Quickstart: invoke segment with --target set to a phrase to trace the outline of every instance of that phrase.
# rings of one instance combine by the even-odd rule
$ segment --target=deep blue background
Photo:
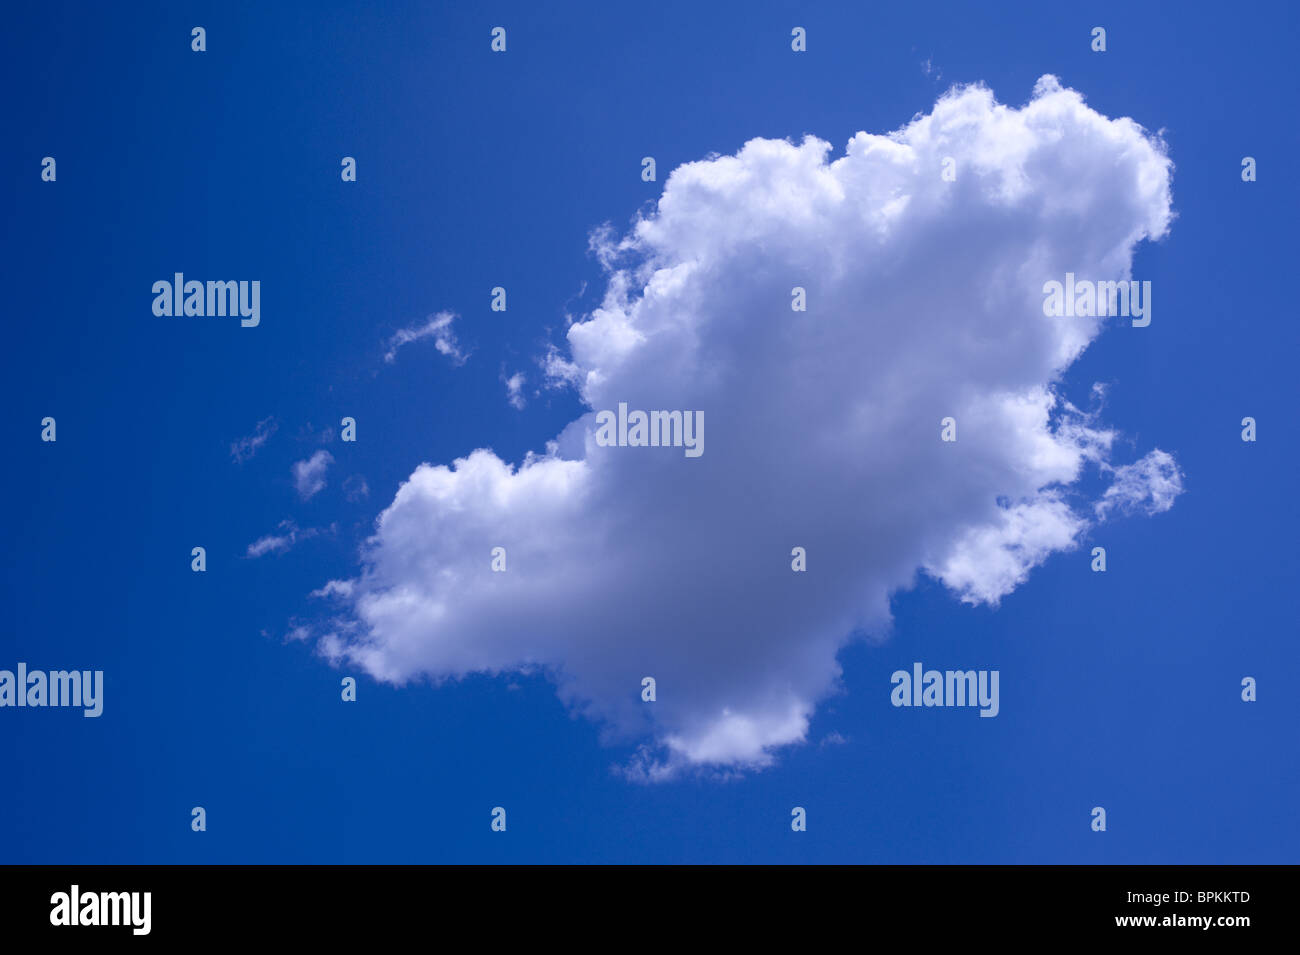
[[[5,569],[0,597],[0,668],[103,668],[108,689],[101,719],[60,710],[0,710],[0,862],[483,861],[1296,862],[1297,856],[1296,440],[1296,17],[1289,5],[1095,4],[1067,13],[1057,4],[728,4],[387,4],[171,3],[35,4],[9,10],[3,43],[6,331],[0,390]],[[1155,285],[1153,325],[1106,334],[1072,371],[1066,393],[1081,402],[1094,379],[1112,384],[1105,419],[1134,440],[1133,457],[1156,445],[1177,455],[1188,489],[1167,515],[1112,523],[1083,550],[1054,558],[996,610],[966,608],[930,581],[896,599],[896,634],[884,645],[844,651],[845,692],[819,708],[809,743],[743,780],[630,785],[610,771],[628,752],[600,746],[595,726],[568,717],[539,677],[389,689],[362,678],[357,705],[339,703],[340,673],[283,634],[317,585],[356,572],[356,546],[412,468],[489,445],[509,461],[538,449],[579,412],[572,394],[544,393],[519,413],[506,405],[500,376],[521,369],[537,384],[534,358],[603,288],[585,239],[601,221],[623,228],[678,163],[738,149],[747,138],[819,135],[840,149],[853,132],[897,129],[954,82],[982,81],[1017,106],[1047,71],[1083,92],[1096,110],[1164,130],[1175,164],[1172,236],[1139,252],[1134,275]],[[889,673],[916,660],[1001,669],[1001,716],[980,721],[972,710],[912,711],[889,706]],[[263,324],[154,318],[150,285],[179,270],[193,278],[261,279]],[[420,345],[384,367],[381,344],[393,329],[450,308],[471,361],[457,370]],[[359,420],[357,444],[334,443],[330,487],[299,503],[288,472],[344,414]],[[243,560],[246,545],[285,519],[339,529],[277,557]],[[234,465],[228,446],[271,415],[281,427],[253,461]],[[338,481],[363,473],[372,496],[348,503]],[[1109,573],[1091,574],[1086,550],[1106,545]],[[790,806],[808,807],[809,832],[790,832]],[[657,157],[660,184],[640,181],[641,156]],[[1238,439],[1243,415],[1259,419],[1258,444]],[[509,832],[488,830],[493,805],[508,807]],[[508,28],[508,54],[490,53],[489,30]],[[1089,831],[1091,806],[1109,809],[1109,831]],[[793,25],[808,28],[808,53],[789,52]],[[1243,155],[1259,159],[1259,182],[1239,181]],[[494,285],[510,289],[505,315],[488,310]],[[38,441],[43,416],[58,418],[57,444]],[[189,572],[194,545],[208,547],[208,573]],[[1259,679],[1258,703],[1238,699],[1244,675]],[[343,155],[358,158],[359,182],[339,180]],[[39,181],[44,155],[58,159],[58,183]],[[1089,51],[1095,25],[1108,28],[1109,52]],[[207,807],[208,832],[189,830],[194,805]],[[194,25],[207,28],[207,53],[189,50]]]

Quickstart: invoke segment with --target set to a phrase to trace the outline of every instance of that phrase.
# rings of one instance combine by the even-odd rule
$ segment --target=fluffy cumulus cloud
[[[813,710],[841,678],[836,654],[853,636],[887,631],[890,595],[928,572],[965,602],[998,604],[1051,554],[1076,547],[1092,524],[1121,512],[1167,509],[1182,486],[1174,459],[1155,448],[1134,464],[1112,461],[1116,433],[1060,397],[1062,375],[1098,334],[1142,335],[1117,318],[1045,318],[1043,284],[1068,272],[1095,280],[1128,279],[1136,246],[1165,234],[1171,222],[1171,164],[1160,142],[1129,119],[1107,119],[1047,76],[1022,108],[1002,106],[985,87],[956,88],[910,124],[888,135],[857,133],[837,159],[826,141],[750,140],[737,154],[687,164],[672,172],[657,208],[620,237],[605,231],[595,242],[609,279],[601,306],[574,323],[546,363],[552,381],[575,387],[590,411],[517,466],[479,449],[448,465],[419,465],[379,517],[356,576],[318,591],[332,605],[315,630],[325,652],[392,683],[529,669],[549,674],[563,699],[634,750],[627,771],[656,779],[690,768],[730,771],[768,765],[782,746],[806,741]],[[691,458],[679,447],[608,447],[596,442],[595,414],[624,402],[629,409],[703,411],[704,454]],[[1100,500],[1086,500],[1078,482],[1090,470],[1111,486]],[[791,572],[793,547],[806,548],[807,572]],[[657,680],[657,702],[640,702],[645,676]],[[940,441],[940,421],[956,420],[957,441]],[[794,287],[806,289],[807,311],[791,310]],[[506,571],[493,572],[491,551],[505,548]],[[946,156],[955,159],[955,182],[941,176]]]

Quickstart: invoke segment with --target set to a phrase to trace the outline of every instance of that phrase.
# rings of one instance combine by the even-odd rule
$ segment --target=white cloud
[[[297,542],[314,537],[321,532],[315,528],[299,529],[293,521],[285,519],[277,527],[277,533],[268,534],[248,545],[245,557],[250,558],[257,558],[269,553],[284,553],[291,549]]]
[[[252,458],[257,452],[278,429],[278,424],[273,417],[268,417],[258,423],[253,434],[242,438],[230,445],[231,456],[236,463],[241,463]]]
[[[542,366],[547,386],[552,388],[575,387],[580,383],[581,371],[578,366],[564,356],[556,346],[550,345],[540,362]]]
[[[296,490],[302,499],[309,499],[323,489],[326,485],[325,475],[329,467],[333,462],[333,457],[327,450],[317,450],[310,458],[293,463],[292,470]]]
[[[259,557],[269,553],[286,551],[292,546],[293,538],[291,534],[272,534],[263,536],[249,545],[246,552],[246,557],[253,558]]]
[[[311,592],[310,596],[316,598],[322,598],[334,596],[350,597],[353,591],[353,585],[351,581],[342,581],[335,580],[327,582],[323,587]]]
[[[526,382],[525,376],[519,371],[507,378],[502,379],[506,386],[508,403],[517,410],[522,410],[527,404],[522,392],[523,386]]]
[[[1060,377],[1104,327],[1099,318],[1045,319],[1042,285],[1068,272],[1111,281],[1129,277],[1135,245],[1168,231],[1171,166],[1161,145],[1129,119],[1107,120],[1046,77],[1022,109],[1007,108],[979,86],[953,90],[927,114],[887,137],[858,133],[834,162],[827,142],[752,140],[735,155],[686,164],[672,172],[657,210],[622,239],[596,232],[598,257],[610,270],[603,304],[567,330],[567,350],[545,360],[550,383],[571,382],[591,411],[517,468],[480,449],[448,466],[419,465],[380,516],[356,577],[332,588],[339,612],[315,628],[322,652],[391,682],[544,668],[569,706],[602,723],[608,740],[641,744],[626,771],[643,779],[663,779],[687,767],[725,773],[769,764],[780,746],[803,742],[816,704],[838,686],[838,651],[855,635],[888,629],[890,596],[928,570],[965,601],[997,604],[1053,553],[1074,547],[1091,519],[1074,486],[1086,468],[1115,469],[1114,501],[1170,502],[1177,491],[1176,465],[1161,451],[1130,467],[1110,464],[1115,434],[1059,397]],[[620,403],[634,409],[703,410],[708,421],[707,453],[692,460],[676,449],[596,446],[593,413]],[[940,420],[957,418],[958,441],[940,442]],[[807,548],[808,572],[791,572],[793,546]],[[640,702],[642,677],[657,679],[657,702]],[[791,311],[792,287],[807,289],[807,312]],[[494,574],[489,552],[507,549],[507,571]],[[956,182],[941,179],[944,156],[956,158]]]
[[[400,329],[390,337],[384,359],[388,364],[395,361],[398,350],[407,344],[432,337],[437,351],[450,359],[457,365],[463,364],[467,357],[460,349],[452,325],[458,316],[452,312],[442,311],[429,317],[424,324]]]
[[[347,500],[355,502],[363,499],[369,496],[370,491],[368,483],[363,475],[350,475],[343,483],[343,489]]]
[[[1181,472],[1171,455],[1156,448],[1138,461],[1113,469],[1113,482],[1095,506],[1096,515],[1104,519],[1113,511],[1128,513],[1138,510],[1150,515],[1171,509],[1175,498],[1183,492]]]
[[[980,522],[966,529],[950,547],[940,563],[926,565],[926,569],[957,593],[963,601],[972,604],[986,603],[996,606],[1004,595],[1008,594],[1027,579],[1030,570],[1055,552],[1072,548],[1079,533],[1088,525],[1076,516],[1056,492],[1045,490],[1033,498],[1003,510],[993,519],[980,515]]]

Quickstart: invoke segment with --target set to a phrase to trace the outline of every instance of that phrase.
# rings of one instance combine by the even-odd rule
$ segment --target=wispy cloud
[[[249,544],[245,556],[249,558],[256,558],[271,553],[283,553],[288,551],[298,542],[315,536],[321,532],[315,528],[300,530],[292,520],[285,519],[277,527],[277,532],[266,535]]]
[[[435,347],[439,353],[447,357],[456,365],[463,364],[467,357],[460,348],[451,326],[458,317],[454,312],[442,311],[431,316],[422,324],[400,329],[390,337],[384,359],[388,363],[393,363],[399,350],[408,344],[428,338],[433,338]]]
[[[521,410],[527,405],[522,390],[526,380],[525,376],[520,372],[516,373],[507,378],[502,379],[506,387],[508,403],[517,410]]]
[[[345,598],[351,596],[354,586],[352,581],[346,580],[330,580],[322,587],[311,592],[310,596],[314,598],[341,597]]]
[[[1183,492],[1181,472],[1172,456],[1157,448],[1135,463],[1114,468],[1103,466],[1114,474],[1113,482],[1094,507],[1099,518],[1107,518],[1113,510],[1122,513],[1142,512],[1149,515],[1163,512],[1172,508],[1175,498]]]
[[[315,452],[310,458],[294,463],[292,469],[296,490],[303,500],[310,499],[326,486],[325,474],[335,458],[327,451],[322,449]]]
[[[370,490],[364,475],[350,475],[343,483],[343,489],[346,499],[351,502],[362,500],[369,496]]]
[[[258,423],[253,434],[239,439],[230,445],[230,452],[233,459],[236,463],[242,463],[252,458],[278,429],[278,424],[273,417],[268,417]]]

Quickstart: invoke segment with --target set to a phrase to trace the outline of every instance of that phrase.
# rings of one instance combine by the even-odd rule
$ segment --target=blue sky
[[[393,4],[359,13],[340,4],[145,4],[126,11],[60,3],[18,12],[5,40],[11,299],[4,395],[6,567],[0,666],[104,669],[108,688],[101,719],[53,709],[0,710],[4,862],[614,862],[1231,863],[1296,861],[1297,754],[1294,374],[1298,334],[1291,320],[1295,133],[1294,10],[1268,3],[1238,15],[1213,6],[971,7],[747,4],[640,8]],[[605,281],[587,238],[604,221],[620,230],[658,198],[671,168],[763,138],[825,138],[838,156],[856,131],[887,132],[930,110],[952,83],[984,82],[1006,105],[1022,105],[1045,72],[1086,96],[1091,109],[1163,132],[1173,164],[1173,223],[1166,238],[1138,246],[1133,273],[1157,289],[1151,327],[1109,330],[1069,369],[1061,391],[1082,405],[1094,380],[1110,383],[1104,417],[1136,457],[1155,445],[1177,457],[1185,490],[1168,512],[1106,523],[1078,550],[1052,555],[996,607],[965,605],[932,577],[894,596],[891,635],[842,649],[840,687],[815,708],[805,744],[780,750],[774,765],[727,780],[691,773],[646,786],[613,772],[635,746],[602,742],[599,725],[569,713],[543,675],[486,676],[392,687],[284,639],[290,621],[313,612],[312,589],[357,574],[359,544],[419,463],[447,464],[481,446],[516,464],[587,410],[573,390],[540,390],[536,357],[598,303]],[[892,708],[888,676],[914,662],[1001,670],[1001,714]],[[149,287],[179,270],[192,277],[261,279],[262,325],[155,318]],[[446,308],[469,359],[458,368],[421,342],[383,362],[388,336]],[[326,531],[282,554],[247,560],[246,547],[285,520]],[[323,446],[336,458],[325,491],[301,501],[289,469]],[[234,463],[229,447],[271,417],[278,428],[250,461]],[[508,405],[502,375],[530,375],[526,408]],[[345,414],[358,420],[357,443],[324,442]],[[339,678],[359,675],[359,702],[340,703]],[[363,474],[370,495],[348,501],[340,482]],[[1088,571],[1092,544],[1108,548],[1108,573]],[[489,289],[509,287],[509,311],[489,311]],[[339,157],[357,157],[358,182],[340,183]],[[489,30],[507,27],[508,53],[489,52]],[[790,807],[808,808],[808,832],[790,832]],[[808,53],[790,53],[789,30],[807,28]],[[1240,701],[1241,677],[1259,680],[1259,702]],[[508,832],[490,832],[489,811],[508,807]],[[38,441],[43,416],[58,419],[58,442]],[[657,157],[659,182],[640,181],[643,155]],[[1242,416],[1258,418],[1259,441],[1240,441]],[[207,808],[208,832],[190,831],[190,807]],[[1094,25],[1108,28],[1107,53],[1089,51]],[[207,547],[208,572],[189,571],[194,545]],[[1259,160],[1259,182],[1239,180],[1245,155]],[[1091,832],[1088,812],[1106,806],[1108,831]],[[57,157],[57,183],[39,181],[45,155]],[[207,52],[189,50],[194,25],[207,28]],[[698,621],[704,634],[735,625],[722,617]]]

